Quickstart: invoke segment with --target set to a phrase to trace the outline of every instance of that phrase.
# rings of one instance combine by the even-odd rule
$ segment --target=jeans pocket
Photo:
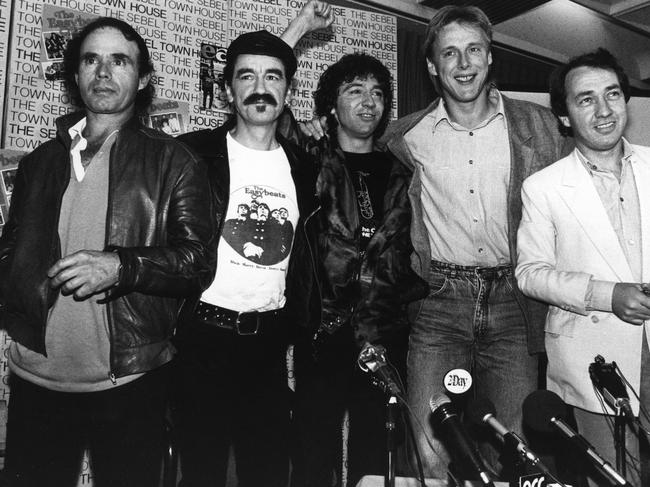
[[[448,277],[440,272],[432,271],[429,277],[429,292],[428,297],[432,297],[441,295],[445,291],[447,290],[449,283]]]

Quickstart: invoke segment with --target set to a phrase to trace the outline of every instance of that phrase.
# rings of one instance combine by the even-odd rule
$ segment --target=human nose
[[[109,78],[111,75],[110,64],[104,60],[100,60],[97,64],[96,71],[96,77],[101,78]]]
[[[254,88],[256,93],[262,93],[266,92],[265,85],[265,81],[263,77],[257,77],[256,79]]]
[[[467,53],[462,51],[461,51],[458,57],[459,67],[464,68],[470,67],[469,66],[469,57]]]
[[[362,102],[364,106],[372,107],[376,105],[376,103],[372,93],[366,92],[363,96]]]
[[[606,98],[605,99],[604,97],[599,100],[598,101],[596,109],[596,115],[599,117],[605,117],[609,116],[612,112],[609,102]]]

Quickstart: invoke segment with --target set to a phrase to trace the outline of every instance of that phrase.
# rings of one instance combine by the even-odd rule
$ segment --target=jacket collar
[[[57,135],[58,139],[62,141],[62,142],[68,151],[72,142],[69,134],[69,129],[79,122],[82,118],[86,116],[86,112],[83,110],[79,110],[79,111],[64,115],[56,119]],[[129,134],[134,132],[141,127],[141,123],[137,114],[135,115],[125,122],[125,124],[120,129],[121,133]]]
[[[512,141],[512,145],[517,146],[530,147],[531,142],[534,135],[531,130],[532,127],[528,120],[529,116],[529,112],[522,111],[521,106],[506,96],[502,95],[504,106],[504,110],[508,124],[510,137]]]
[[[217,185],[219,194],[228,194],[230,181],[229,172],[226,134],[235,126],[235,121],[232,117],[220,127],[209,131],[197,132],[191,135],[199,138],[198,143],[192,144],[192,148],[208,165],[208,171],[217,173],[211,179],[213,184]],[[300,215],[310,214],[316,207],[315,187],[317,175],[317,166],[308,154],[276,131],[276,138],[286,154],[291,170],[291,174],[295,185]]]

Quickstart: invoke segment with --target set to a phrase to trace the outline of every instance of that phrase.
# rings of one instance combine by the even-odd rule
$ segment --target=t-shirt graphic
[[[286,194],[276,189],[266,186],[251,185],[236,189],[232,192],[229,207],[235,210],[236,214],[228,215],[223,227],[222,236],[232,249],[247,260],[260,265],[271,266],[279,263],[289,256],[293,240],[294,228],[290,221],[298,218],[291,218],[290,209],[294,211],[295,204],[288,199]]]

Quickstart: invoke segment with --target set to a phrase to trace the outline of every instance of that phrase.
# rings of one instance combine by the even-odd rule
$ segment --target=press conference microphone
[[[496,410],[494,405],[488,398],[480,396],[470,400],[466,410],[469,420],[476,425],[485,424],[492,428],[503,441],[505,445],[515,449],[523,458],[542,473],[561,485],[564,485],[557,480],[534,452],[530,450],[521,438],[514,432],[510,431],[496,419]]]
[[[442,433],[442,436],[447,439],[447,445],[449,450],[452,455],[459,459],[462,465],[471,469],[479,478],[484,486],[494,487],[481,458],[469,439],[460,421],[456,410],[448,396],[443,394],[430,397],[429,404],[432,413],[431,417],[434,428]]]
[[[616,362],[605,363],[605,359],[600,355],[598,355],[594,358],[594,362],[589,365],[589,373],[593,384],[601,394],[610,407],[616,410],[622,410],[625,416],[633,422],[636,420],[631,408],[627,390],[620,376],[616,371]]]
[[[550,432],[557,429],[604,475],[615,485],[626,486],[631,485],[607,461],[603,459],[584,437],[573,430],[564,420],[566,413],[566,405],[558,395],[550,391],[537,390],[533,392],[524,400],[523,407],[524,422],[534,430],[542,432]]]
[[[388,362],[385,357],[385,348],[380,345],[368,345],[361,350],[357,362],[362,371],[371,373],[387,393],[396,396],[400,396],[403,392],[400,386],[401,382],[397,373],[394,369]]]

